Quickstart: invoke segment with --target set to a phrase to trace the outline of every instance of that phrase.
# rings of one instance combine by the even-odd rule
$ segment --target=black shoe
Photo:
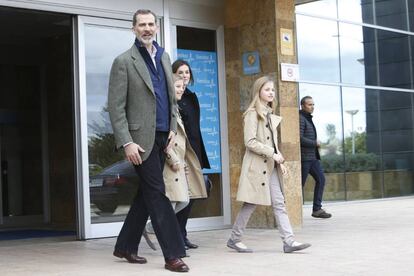
[[[186,249],[188,248],[189,249],[194,249],[198,248],[198,245],[195,244],[191,242],[187,239],[185,239],[184,242]]]
[[[326,212],[326,211],[322,209],[318,209],[320,210],[314,211],[312,213],[312,217],[319,218],[325,218],[323,219],[330,218],[332,215],[331,214]]]

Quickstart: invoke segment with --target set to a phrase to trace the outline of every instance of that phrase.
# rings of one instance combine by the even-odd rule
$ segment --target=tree
[[[109,120],[108,112],[105,106],[100,113],[103,124],[100,124],[94,121],[88,125],[89,129],[94,132],[94,135],[91,135],[88,142],[88,146],[90,175],[91,176],[95,175],[99,173],[106,167],[123,159],[123,155],[122,151],[115,151],[115,141],[113,133],[111,124]]]
[[[326,127],[326,133],[328,137],[327,142],[323,144],[325,150],[327,155],[331,155],[340,154],[341,152],[342,145],[340,140],[336,137],[336,126],[333,124],[327,124]]]
[[[354,131],[355,149],[355,153],[366,153],[366,132],[359,133],[355,132]],[[352,154],[352,135],[350,136],[345,138],[345,154]]]

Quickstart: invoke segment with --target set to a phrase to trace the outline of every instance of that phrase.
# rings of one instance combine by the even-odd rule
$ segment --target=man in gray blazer
[[[179,227],[169,199],[165,196],[165,187],[162,171],[165,159],[164,150],[172,145],[176,131],[176,103],[171,68],[171,64],[168,54],[154,41],[158,28],[155,14],[148,10],[138,10],[133,17],[133,30],[136,36],[135,44],[128,50],[115,59],[111,68],[108,98],[108,106],[117,148],[124,148],[126,159],[133,163],[140,180],[139,188],[118,237],[113,254],[117,257],[126,259],[132,263],[146,263],[146,259],[137,255],[138,246],[149,215],[164,256],[166,269],[178,272],[187,272],[190,268],[180,259],[186,255]]]

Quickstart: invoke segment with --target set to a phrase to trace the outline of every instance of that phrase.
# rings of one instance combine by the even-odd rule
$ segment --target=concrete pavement
[[[397,198],[354,202],[328,203],[323,207],[334,215],[331,219],[324,220],[312,218],[310,206],[305,206],[303,228],[295,231],[297,241],[312,242],[312,247],[302,252],[286,254],[282,250],[282,244],[276,229],[247,229],[244,242],[256,251],[251,254],[242,254],[234,252],[225,246],[230,230],[207,231],[189,233],[191,240],[199,244],[201,248],[187,251],[191,257],[183,259],[190,267],[190,272],[184,275],[338,275],[414,275],[414,196]],[[148,259],[148,263],[143,265],[129,263],[111,256],[115,238],[87,241],[73,241],[62,239],[38,239],[0,242],[0,275],[144,275],[175,275],[163,268],[163,259],[160,250],[153,251],[143,242],[140,249],[140,254]]]

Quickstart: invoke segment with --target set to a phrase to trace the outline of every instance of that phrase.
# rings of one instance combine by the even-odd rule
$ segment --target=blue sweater
[[[170,130],[169,123],[170,114],[169,105],[168,88],[165,75],[164,69],[161,63],[161,59],[164,49],[158,45],[155,41],[153,43],[157,50],[155,58],[156,66],[155,67],[151,57],[146,48],[136,39],[135,44],[144,60],[149,71],[155,93],[156,97],[156,131],[160,131],[167,132]]]

